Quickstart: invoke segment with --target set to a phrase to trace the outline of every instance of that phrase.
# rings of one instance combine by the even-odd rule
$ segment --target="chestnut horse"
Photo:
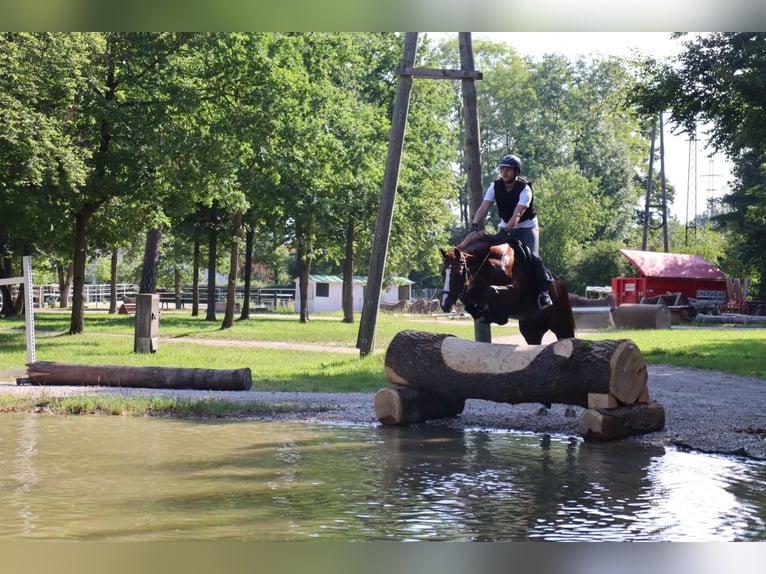
[[[540,345],[544,334],[550,329],[558,339],[574,337],[575,326],[567,289],[562,279],[549,271],[548,290],[554,305],[544,310],[539,309],[537,301],[538,292],[523,253],[523,247],[506,243],[494,245],[494,236],[487,234],[472,234],[458,246],[447,251],[441,250],[443,257],[442,277],[445,281],[440,301],[443,312],[450,312],[457,300],[462,301],[473,318],[488,323],[506,324],[509,318],[517,319],[520,331],[528,344]]]

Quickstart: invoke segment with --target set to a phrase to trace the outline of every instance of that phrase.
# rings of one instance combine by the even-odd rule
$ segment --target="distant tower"
[[[714,178],[720,177],[720,174],[714,173],[714,161],[712,156],[709,156],[708,168],[708,172],[705,176],[708,180],[708,186],[706,189],[706,212],[708,217],[715,215],[714,208],[715,192],[717,188],[714,183]]]
[[[694,236],[696,239],[696,230],[697,208],[696,202],[697,196],[697,144],[698,140],[692,136],[689,140],[689,154],[687,176],[686,216],[685,219],[685,244],[688,245],[689,241],[689,230],[691,227],[694,231]],[[689,214],[692,206],[691,201],[692,182],[693,182],[694,204],[693,218],[690,220]]]

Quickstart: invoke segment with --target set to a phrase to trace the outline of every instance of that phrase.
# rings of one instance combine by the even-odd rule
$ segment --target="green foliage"
[[[596,191],[597,182],[590,181],[573,168],[569,167],[552,170],[547,177],[541,178],[534,186],[536,198],[535,203],[540,221],[540,255],[546,265],[555,271],[560,269],[563,274],[570,267],[570,263],[578,258],[584,246],[591,240],[596,224],[593,214],[597,209]]]
[[[599,240],[585,246],[571,259],[562,274],[565,278],[568,290],[572,293],[584,295],[587,286],[611,286],[611,279],[615,277],[629,276],[635,274],[635,269],[619,251],[624,245],[615,240]]]
[[[641,79],[629,100],[650,115],[669,110],[672,122],[690,135],[696,134],[700,125],[704,125],[714,150],[723,150],[734,161],[736,178],[731,194],[723,199],[723,212],[714,218],[723,231],[727,231],[727,259],[735,273],[748,273],[759,299],[766,295],[766,228],[763,224],[763,207],[766,197],[761,191],[764,187],[764,175],[761,169],[766,142],[766,118],[763,104],[764,82],[766,75],[766,34],[745,32],[716,32],[696,36],[685,42],[685,48],[678,56],[666,62],[647,60],[640,64],[636,77]]]

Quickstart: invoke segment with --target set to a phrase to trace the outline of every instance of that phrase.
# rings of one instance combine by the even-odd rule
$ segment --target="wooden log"
[[[581,436],[587,441],[602,441],[619,439],[628,436],[648,433],[662,430],[665,425],[665,411],[661,404],[655,401],[646,402],[609,409],[589,409],[583,412],[578,422],[578,430]]]
[[[589,393],[611,394],[621,404],[634,404],[646,389],[647,373],[646,363],[638,347],[630,340],[595,340],[563,339],[547,345],[501,345],[463,340],[450,335],[403,330],[395,336],[385,354],[385,368],[387,379],[391,384],[411,387],[446,397],[454,401],[472,398],[515,404],[526,402],[559,403],[588,407]]]
[[[375,394],[374,403],[376,417],[379,422],[389,425],[399,425],[419,423],[430,419],[452,417],[464,412],[465,400],[450,400],[442,396],[424,392],[417,389],[402,387],[389,387],[380,390]]]
[[[184,389],[205,390],[249,390],[252,386],[252,376],[249,368],[230,370],[222,370],[195,368],[142,367],[115,365],[90,365],[41,361],[27,364],[27,383],[34,385],[85,385],[123,387]]]

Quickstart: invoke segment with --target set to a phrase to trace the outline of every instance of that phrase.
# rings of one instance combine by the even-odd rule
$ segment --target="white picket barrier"
[[[9,285],[24,284],[26,337],[27,362],[32,363],[36,361],[35,346],[34,304],[31,260],[31,256],[25,256],[22,258],[23,266],[23,276],[10,278],[0,279],[0,285]]]

